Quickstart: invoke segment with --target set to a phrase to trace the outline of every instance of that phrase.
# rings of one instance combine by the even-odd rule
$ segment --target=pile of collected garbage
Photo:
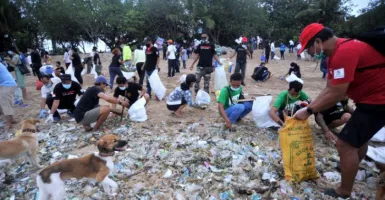
[[[115,157],[115,171],[111,178],[117,182],[119,186],[118,193],[115,199],[175,199],[179,200],[192,199],[227,200],[234,199],[333,199],[322,195],[321,187],[334,187],[340,182],[340,174],[337,169],[339,157],[334,147],[328,146],[315,136],[316,166],[321,178],[297,183],[285,181],[281,154],[276,131],[267,129],[256,129],[253,121],[246,121],[237,128],[237,132],[228,132],[223,130],[223,125],[209,120],[202,120],[195,123],[175,122],[169,122],[153,123],[149,121],[142,123],[121,123],[119,117],[106,121],[106,130],[99,132],[85,133],[82,128],[72,123],[67,122],[50,126],[43,125],[39,126],[39,152],[40,164],[46,166],[58,160],[80,157],[92,152],[78,150],[94,144],[104,133],[114,133],[129,141],[127,151],[117,153]],[[38,170],[29,165],[23,157],[7,162],[1,163],[0,178],[1,199],[35,199],[38,195],[38,189],[35,182],[35,178]],[[373,162],[365,162],[361,166],[359,173],[357,177],[352,199],[374,199],[376,184],[378,180],[378,173]],[[66,181],[67,199],[108,199],[101,185],[94,180],[87,179]]]

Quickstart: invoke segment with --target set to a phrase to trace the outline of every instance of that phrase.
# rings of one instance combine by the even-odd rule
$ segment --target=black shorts
[[[172,111],[174,111],[178,110],[180,106],[187,104],[187,102],[183,97],[182,100],[181,104],[172,105],[168,105],[167,103],[167,108]]]
[[[357,109],[353,113],[350,119],[342,130],[338,135],[339,139],[344,141],[357,148],[359,148],[371,139],[385,124],[385,105],[377,105],[361,104],[357,104]]]
[[[342,116],[346,113],[348,112],[343,112],[343,111],[341,112],[335,112],[328,115],[323,115],[323,118],[326,124],[327,125],[328,125],[334,121],[335,120],[341,119]]]

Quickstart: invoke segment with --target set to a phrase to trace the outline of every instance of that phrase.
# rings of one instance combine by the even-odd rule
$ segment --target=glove
[[[41,109],[39,116],[40,119],[45,118],[47,114],[47,111],[45,109]]]
[[[53,122],[53,114],[49,114],[48,118],[46,119],[45,123]]]

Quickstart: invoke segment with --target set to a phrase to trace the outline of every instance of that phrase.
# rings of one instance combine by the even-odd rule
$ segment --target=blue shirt
[[[285,45],[283,43],[280,47],[280,51],[285,51]]]
[[[6,67],[1,63],[0,64],[0,86],[4,86],[9,87],[17,86],[17,85],[14,79]]]

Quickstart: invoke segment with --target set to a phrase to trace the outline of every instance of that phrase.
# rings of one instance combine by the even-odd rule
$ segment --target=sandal
[[[351,196],[343,196],[338,194],[334,188],[324,188],[323,191],[324,194],[331,197],[335,198],[339,198],[346,199],[350,197]]]

